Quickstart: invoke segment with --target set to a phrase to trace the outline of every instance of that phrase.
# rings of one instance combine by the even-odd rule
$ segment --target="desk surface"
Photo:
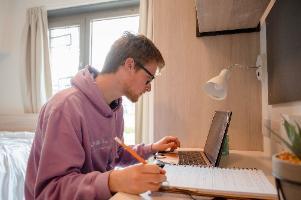
[[[241,151],[231,150],[229,156],[223,156],[220,163],[220,167],[227,167],[232,168],[230,167],[247,168],[256,168],[262,170],[265,174],[270,182],[274,185],[274,180],[272,176],[272,168],[271,157],[267,156],[262,152],[258,151]],[[123,193],[118,193],[111,198],[113,200],[151,200],[155,200],[176,199],[174,200],[183,199],[193,199],[189,195],[179,194],[166,193],[158,192],[149,192],[138,195],[134,195]],[[207,197],[201,197],[193,196],[194,199],[212,199]]]
[[[213,198],[197,196],[191,196],[193,197],[192,199],[189,195],[181,194],[170,193],[156,192],[147,192],[139,195],[135,195],[119,192],[110,199],[113,200],[155,200],[179,200],[189,200],[193,199],[200,200],[210,200]]]

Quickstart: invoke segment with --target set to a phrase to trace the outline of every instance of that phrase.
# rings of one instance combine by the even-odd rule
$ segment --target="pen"
[[[128,146],[121,141],[123,140],[121,140],[117,137],[115,137],[114,140],[119,144],[127,151],[135,158],[140,162],[144,164],[147,164],[147,162],[141,157],[132,149]]]

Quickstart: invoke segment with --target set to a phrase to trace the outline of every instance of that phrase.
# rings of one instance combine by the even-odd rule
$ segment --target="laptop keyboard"
[[[179,165],[207,165],[205,161],[202,156],[200,151],[180,151],[178,152],[179,160]]]

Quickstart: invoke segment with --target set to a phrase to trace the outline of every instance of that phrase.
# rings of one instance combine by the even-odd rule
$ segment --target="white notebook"
[[[233,198],[240,198],[273,199],[277,199],[277,193],[275,187],[269,182],[267,178],[261,170],[252,169],[225,168],[192,166],[170,165],[165,165],[164,169],[166,170],[167,182],[162,183],[161,191],[180,192],[208,196],[217,196]]]

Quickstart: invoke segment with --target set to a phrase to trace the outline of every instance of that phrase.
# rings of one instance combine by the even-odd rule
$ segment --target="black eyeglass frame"
[[[151,84],[151,80],[152,82],[155,78],[155,76],[148,70],[144,67],[145,66],[140,63],[135,61],[136,64],[147,73],[150,77],[150,78],[147,82],[146,80],[146,84],[147,86],[150,82]]]

